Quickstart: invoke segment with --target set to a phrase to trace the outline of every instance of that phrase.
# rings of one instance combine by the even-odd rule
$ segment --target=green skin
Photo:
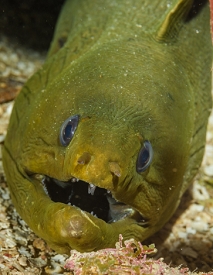
[[[13,202],[19,213],[36,234],[45,239],[52,248],[62,253],[69,253],[71,248],[81,251],[90,251],[114,246],[120,233],[126,239],[133,238],[142,241],[160,229],[172,215],[177,207],[184,192],[192,181],[201,163],[205,144],[206,126],[211,107],[211,46],[209,8],[206,4],[195,17],[185,20],[194,1],[188,0],[171,0],[171,5],[167,5],[167,0],[122,1],[104,0],[97,1],[83,0],[67,0],[61,14],[56,28],[55,35],[44,66],[29,79],[16,100],[11,118],[3,151],[4,167]],[[116,222],[108,223],[77,207],[52,201],[44,191],[38,175],[46,175],[64,182],[75,177],[111,191],[114,198],[132,207],[136,212]],[[59,141],[60,127],[69,116],[80,114],[80,120],[73,138],[68,146],[62,146]],[[137,157],[145,139],[149,140],[155,153],[152,162],[147,170],[139,174],[136,170]],[[79,158],[84,156],[85,151],[91,155],[91,159],[83,164],[78,163]],[[121,175],[117,176],[110,163],[120,168]],[[140,220],[139,213],[145,218],[146,222]]]

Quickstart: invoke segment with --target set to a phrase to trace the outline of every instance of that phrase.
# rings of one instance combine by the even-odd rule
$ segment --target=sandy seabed
[[[203,272],[206,274],[213,274],[213,112],[209,119],[205,154],[201,168],[193,184],[183,197],[181,204],[172,219],[155,235],[145,242],[148,244],[155,243],[158,252],[154,257],[157,259],[164,258],[164,262],[168,264],[172,267],[177,267],[181,265],[196,273]],[[1,153],[0,156],[0,274],[22,274],[26,275],[37,274],[74,274],[64,269],[64,264],[69,255],[61,255],[56,253],[49,248],[44,241],[36,236],[19,216],[13,206],[5,180],[3,171]],[[6,37],[0,37],[0,142],[3,143],[6,133],[9,119],[13,104],[13,99],[29,76],[33,74],[42,64],[46,54],[36,52],[23,48],[14,42],[10,42]]]

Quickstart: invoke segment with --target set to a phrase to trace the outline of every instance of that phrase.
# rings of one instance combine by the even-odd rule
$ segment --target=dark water
[[[0,0],[0,33],[17,40],[24,46],[30,47],[37,50],[47,50],[51,41],[57,18],[64,0],[4,0]]]

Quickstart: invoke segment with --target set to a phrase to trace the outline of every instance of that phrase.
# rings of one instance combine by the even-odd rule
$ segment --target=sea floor
[[[189,271],[193,271],[197,273],[202,272],[213,274],[213,112],[209,119],[205,154],[201,168],[193,184],[185,194],[180,205],[175,214],[167,224],[155,235],[144,243],[150,244],[154,243],[158,251],[154,257],[156,259],[163,258],[163,261],[173,267],[188,267]],[[36,236],[19,216],[13,206],[5,179],[2,164],[2,159],[0,153],[0,274],[4,275],[9,274],[25,275],[48,274],[74,274],[69,271],[64,269],[65,262],[69,255],[61,255],[56,253],[49,248],[43,240]],[[3,143],[5,137],[14,99],[29,76],[41,66],[45,57],[45,53],[36,52],[26,48],[22,48],[17,42],[8,40],[5,36],[0,36],[0,142]],[[87,273],[90,274],[98,274],[96,273]]]

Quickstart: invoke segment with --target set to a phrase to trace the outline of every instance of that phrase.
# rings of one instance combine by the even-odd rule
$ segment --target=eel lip
[[[73,177],[67,181],[62,181],[45,175],[35,174],[29,176],[39,181],[42,185],[45,192],[50,198],[53,202],[59,202],[78,207],[78,208],[91,214],[96,217],[101,219],[108,223],[115,222],[125,218],[131,218],[136,219],[138,224],[147,228],[148,220],[144,218],[141,214],[130,206],[125,204],[121,201],[117,201],[113,196],[110,190],[105,189],[97,186],[92,183],[88,183],[80,179]]]

